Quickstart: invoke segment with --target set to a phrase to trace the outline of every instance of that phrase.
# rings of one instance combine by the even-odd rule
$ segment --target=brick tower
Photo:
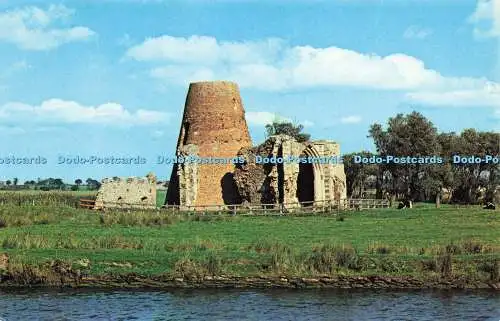
[[[238,151],[243,147],[251,147],[252,144],[245,118],[245,113],[237,83],[221,81],[191,83],[188,90],[180,132],[177,144],[177,155],[195,154],[201,158],[207,158],[211,157],[226,158],[236,157]],[[174,165],[167,193],[166,204],[194,206],[199,205],[218,205],[238,203],[237,189],[232,176],[234,169],[234,164],[226,164]]]

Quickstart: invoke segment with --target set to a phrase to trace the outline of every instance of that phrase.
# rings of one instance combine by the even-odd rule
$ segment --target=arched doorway
[[[284,195],[285,191],[284,186],[285,182],[284,181],[284,166],[282,162],[278,162],[277,166],[278,176],[278,203],[283,204],[285,196]],[[278,151],[278,157],[282,159],[283,157],[283,149],[281,145]]]
[[[315,199],[314,168],[313,163],[309,162],[301,162],[299,165],[299,173],[297,179],[297,198],[300,203],[304,206],[312,206]],[[303,158],[307,158],[307,156],[304,152],[300,157]]]

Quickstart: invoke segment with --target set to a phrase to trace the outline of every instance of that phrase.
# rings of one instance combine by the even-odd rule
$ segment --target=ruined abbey
[[[260,163],[255,160],[259,157],[269,159],[274,157],[283,159],[312,157],[317,159],[340,155],[340,146],[335,142],[323,140],[301,143],[289,136],[283,135],[271,136],[261,145],[253,146],[245,118],[245,112],[237,83],[222,81],[200,82],[190,84],[185,106],[176,152],[176,156],[192,156],[202,158],[214,157],[227,159],[238,157],[245,161],[241,163],[209,164],[192,162],[174,165],[172,171],[165,202],[166,205],[177,205],[186,209],[209,205],[215,206],[237,204],[281,204],[289,208],[304,206],[320,201],[330,201],[346,198],[346,185],[343,165],[332,162],[306,162]]]
[[[245,112],[237,84],[223,81],[199,82],[190,84],[175,155],[179,158],[196,157],[200,159],[216,158],[228,160],[237,158],[240,162],[214,163],[184,162],[174,164],[171,175],[164,205],[177,205],[181,210],[202,209],[212,206],[216,207],[239,204],[275,206],[279,205],[289,209],[320,203],[330,202],[346,198],[346,181],[343,164],[330,161],[320,161],[340,155],[339,145],[333,141],[321,140],[302,143],[287,135],[272,136],[258,146],[253,146],[245,118]],[[151,172],[146,178],[107,178],[103,180],[95,202],[95,210],[107,207],[123,207],[156,208],[156,177]],[[311,158],[315,161],[258,162],[258,158],[263,159],[302,160]]]

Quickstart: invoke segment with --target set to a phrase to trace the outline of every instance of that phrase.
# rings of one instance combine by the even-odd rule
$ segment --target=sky
[[[341,153],[374,150],[373,141],[367,137],[369,126],[374,123],[386,123],[388,118],[397,114],[418,111],[431,120],[440,131],[461,131],[466,128],[488,131],[500,131],[500,0],[288,0],[251,1],[223,0],[98,0],[48,1],[0,0],[0,181],[18,177],[20,181],[57,176],[70,183],[77,178],[125,176],[143,176],[153,170],[160,179],[169,179],[171,165],[158,164],[158,156],[174,156],[188,84],[194,81],[219,80],[235,81],[239,84],[252,140],[255,145],[265,140],[265,124],[278,118],[302,124],[314,139],[328,139],[341,143]],[[138,165],[76,165],[60,164],[62,158],[79,157],[144,157],[147,163]],[[46,164],[6,164],[5,159],[11,157],[46,158]]]

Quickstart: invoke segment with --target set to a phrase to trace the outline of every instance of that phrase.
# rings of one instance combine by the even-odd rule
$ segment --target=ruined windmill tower
[[[212,82],[198,82],[190,84],[186,100],[180,132],[177,144],[176,155],[181,156],[195,155],[202,159],[207,159],[211,157],[229,159],[237,156],[238,151],[243,147],[251,147],[252,144],[245,118],[245,114],[237,83],[222,81]],[[238,202],[238,191],[233,179],[234,163],[224,164],[184,164],[174,164],[165,203],[171,205],[189,206],[234,204]]]

